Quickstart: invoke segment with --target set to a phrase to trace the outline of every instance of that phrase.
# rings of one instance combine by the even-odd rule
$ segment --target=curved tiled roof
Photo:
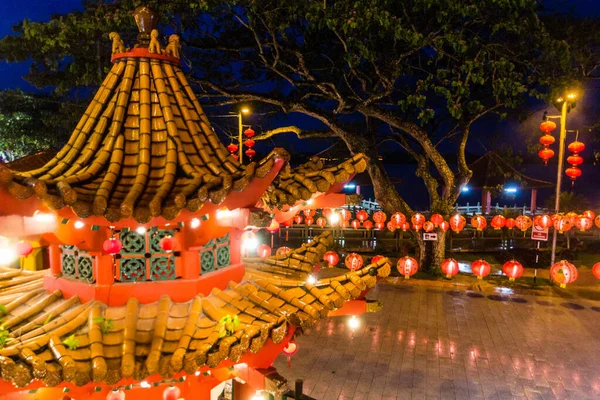
[[[181,371],[192,373],[204,366],[215,367],[226,358],[236,363],[245,352],[258,352],[270,337],[277,344],[285,338],[288,324],[308,328],[330,311],[343,306],[346,300],[360,296],[361,292],[375,285],[377,278],[387,276],[391,268],[388,259],[383,259],[360,270],[318,281],[313,285],[283,275],[269,274],[262,276],[249,274],[238,284],[230,282],[226,290],[214,289],[209,296],[197,296],[189,302],[175,303],[166,295],[153,304],[141,304],[133,297],[122,307],[110,307],[96,300],[82,304],[76,296],[66,300],[60,291],[49,293],[43,289],[43,273],[0,268],[0,303],[7,309],[2,321],[11,338],[0,350],[0,375],[21,388],[37,378],[49,386],[55,386],[67,380],[81,386],[92,381],[114,384],[126,376],[141,380],[155,373],[168,377]],[[238,316],[240,323],[231,335],[220,335],[221,327],[220,320],[226,316]]]

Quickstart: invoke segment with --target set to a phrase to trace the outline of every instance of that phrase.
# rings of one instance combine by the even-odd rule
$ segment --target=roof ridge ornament
[[[158,33],[157,29],[158,25],[158,13],[153,9],[147,6],[138,6],[134,11],[133,15],[139,30],[138,38],[138,42],[135,47],[149,47],[151,40],[151,35],[155,30],[157,35]]]

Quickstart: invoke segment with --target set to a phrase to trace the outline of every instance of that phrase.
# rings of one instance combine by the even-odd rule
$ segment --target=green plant
[[[240,323],[240,321],[237,315],[233,316],[228,315],[221,318],[219,322],[220,327],[219,332],[219,337],[222,338],[226,336],[230,336],[234,333],[235,329]]]
[[[9,314],[8,313],[5,305],[1,304],[0,305],[0,313],[3,315]]]
[[[6,347],[4,346],[14,339],[10,338],[10,332],[3,326],[5,325],[1,325],[0,328],[0,349]]]
[[[93,318],[93,322],[99,324],[101,330],[103,334],[107,334],[114,326],[112,319],[107,319],[102,316],[97,317]]]
[[[79,340],[76,338],[74,334],[72,334],[64,340],[61,342],[71,350],[76,350],[79,344]]]

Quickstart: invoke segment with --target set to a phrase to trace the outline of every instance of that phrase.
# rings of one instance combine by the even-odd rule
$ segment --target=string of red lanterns
[[[244,131],[244,135],[248,138],[244,143],[244,145],[248,148],[245,152],[246,156],[251,160],[255,156],[256,152],[252,147],[255,145],[255,140],[251,139],[254,135],[255,137],[255,132],[253,129],[249,128]]]

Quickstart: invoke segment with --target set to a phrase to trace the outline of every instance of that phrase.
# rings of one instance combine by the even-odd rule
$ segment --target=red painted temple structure
[[[387,259],[338,276],[307,281],[306,277],[334,242],[327,232],[297,249],[263,259],[242,259],[243,241],[252,240],[252,230],[270,225],[273,213],[280,221],[290,218],[310,200],[314,207],[335,207],[345,203],[345,195],[337,193],[344,183],[366,168],[366,158],[360,154],[337,166],[326,167],[314,161],[291,169],[286,151],[278,148],[261,161],[243,165],[232,157],[217,137],[180,67],[179,49],[171,45],[162,50],[155,31],[157,16],[146,7],[139,7],[134,14],[140,30],[137,46],[127,51],[116,33],[113,38],[113,66],[66,144],[57,154],[29,158],[0,167],[0,232],[10,244],[24,239],[48,250],[47,257],[36,259],[50,268],[39,271],[0,265],[0,392],[9,399],[134,399],[165,398],[212,399],[223,383],[234,379],[235,399],[249,399],[260,389],[277,398],[282,390],[269,367],[299,328],[308,327],[331,312],[337,315],[365,312],[364,293],[391,270]]]

